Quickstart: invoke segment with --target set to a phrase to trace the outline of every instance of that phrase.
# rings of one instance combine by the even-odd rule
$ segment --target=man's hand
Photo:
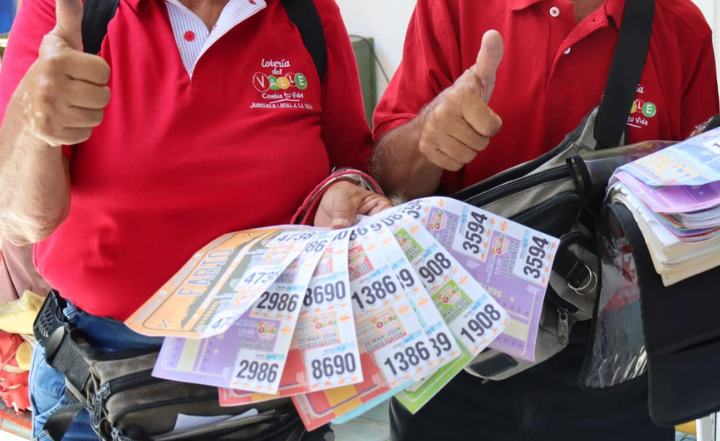
[[[90,136],[93,128],[99,125],[103,118],[103,111],[110,99],[110,91],[107,86],[110,75],[110,66],[100,57],[83,53],[82,32],[83,5],[82,0],[56,0],[57,23],[55,28],[45,36],[39,50],[39,58],[32,66],[21,84],[15,97],[20,101],[26,128],[34,137],[52,146],[73,145],[86,141]]]
[[[502,60],[504,49],[502,37],[497,31],[489,31],[484,35],[476,64],[469,69],[457,80],[453,86],[446,90],[429,105],[426,113],[419,145],[420,152],[432,163],[445,170],[456,171],[475,159],[478,153],[487,147],[491,138],[500,130],[503,121],[487,105],[494,90],[497,70]]]
[[[329,188],[321,200],[314,222],[315,226],[324,227],[329,227],[336,229],[349,227],[355,224],[356,215],[366,215],[370,216],[392,207],[392,203],[386,198],[359,187],[353,183],[341,181]]]

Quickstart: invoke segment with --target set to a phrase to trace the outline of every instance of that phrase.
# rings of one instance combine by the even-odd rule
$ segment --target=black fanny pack
[[[68,321],[63,312],[68,304],[53,290],[46,300],[34,324],[34,332],[38,342],[45,348],[47,364],[65,374],[68,398],[73,403],[56,411],[45,424],[44,431],[53,441],[60,441],[79,412],[86,409],[89,413],[92,427],[103,441],[179,441],[224,440],[265,441],[331,441],[335,437],[327,426],[307,433],[291,400],[287,398],[235,407],[219,407],[219,388],[158,379],[152,376],[152,370],[158,357],[159,347],[145,350],[106,352],[96,350],[89,344],[87,336]],[[228,416],[224,420],[186,429],[173,430],[180,415],[192,417],[207,417]],[[252,416],[243,417],[250,410]]]

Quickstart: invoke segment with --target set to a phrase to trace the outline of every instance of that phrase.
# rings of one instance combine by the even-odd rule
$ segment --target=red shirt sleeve
[[[687,59],[683,62],[684,70],[683,74],[684,84],[684,92],[681,107],[681,126],[683,137],[687,137],[695,130],[696,126],[705,122],[710,118],[720,113],[718,90],[718,79],[716,75],[716,66],[713,48],[712,35],[708,34],[693,50],[689,51]]]
[[[404,46],[403,60],[380,102],[374,116],[374,136],[377,141],[388,132],[408,122],[418,115],[424,106],[453,84],[456,78],[462,75],[463,69],[459,44],[460,40],[450,7],[451,2],[436,0],[419,0],[411,19]]]
[[[328,54],[327,66],[323,80],[323,108],[321,120],[322,138],[328,151],[331,167],[349,167],[368,172],[372,149],[372,136],[366,120],[361,87],[354,51],[337,5],[331,0],[315,0],[323,23]]]

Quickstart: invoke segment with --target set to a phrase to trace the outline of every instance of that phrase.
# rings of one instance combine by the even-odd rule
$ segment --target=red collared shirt
[[[483,34],[489,29],[497,29],[505,39],[505,55],[497,75],[497,84],[489,105],[503,119],[503,128],[485,151],[458,173],[444,173],[440,191],[447,193],[456,191],[513,166],[536,157],[557,145],[600,102],[617,40],[624,7],[624,0],[608,0],[596,11],[576,25],[572,2],[562,0],[419,0],[408,31],[402,64],[392,81],[375,114],[375,138],[379,138],[389,131],[406,123],[475,63]],[[656,0],[655,18],[647,62],[637,93],[637,100],[628,124],[630,142],[658,139],[679,140],[688,136],[696,125],[718,113],[718,92],[711,32],[700,11],[690,0]]]
[[[64,296],[89,313],[123,320],[132,313],[164,283],[199,249],[223,233],[288,222],[307,194],[338,165],[366,169],[371,150],[370,132],[365,119],[354,53],[337,6],[332,0],[315,0],[327,39],[328,61],[322,84],[309,54],[279,0],[269,0],[266,7],[231,29],[201,55],[190,77],[177,46],[166,5],[162,0],[122,0],[100,52],[113,69],[109,86],[113,93],[102,124],[88,142],[72,148],[72,207],[69,217],[49,239],[35,246],[35,262],[44,278]],[[0,109],[4,110],[13,91],[35,58],[42,38],[55,25],[54,0],[24,0],[7,50],[0,80]]]

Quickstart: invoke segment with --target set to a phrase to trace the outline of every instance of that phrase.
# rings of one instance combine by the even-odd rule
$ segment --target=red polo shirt
[[[161,0],[122,0],[100,52],[112,67],[112,99],[105,112],[105,120],[88,142],[72,148],[72,207],[69,217],[49,239],[35,246],[35,264],[48,282],[84,311],[123,320],[130,315],[184,264],[191,255],[217,236],[237,230],[287,223],[306,195],[337,165],[365,169],[371,150],[371,135],[364,116],[360,85],[353,50],[338,9],[333,0],[315,0],[324,28],[328,49],[327,70],[321,84],[314,63],[279,0],[268,0],[266,8],[233,28],[203,54],[190,78],[179,54],[166,6]],[[0,79],[0,109],[5,109],[10,95],[36,57],[41,38],[55,26],[54,0],[24,0],[15,24]],[[296,81],[275,81],[282,87],[270,88],[270,78],[291,77]]]
[[[536,157],[555,146],[578,125],[585,115],[600,103],[618,36],[625,0],[608,0],[580,23],[576,25],[573,3],[563,0],[419,0],[406,37],[403,61],[375,113],[375,139],[415,117],[423,107],[454,82],[467,69],[475,63],[483,34],[488,30],[497,29],[505,39],[505,55],[497,75],[497,84],[489,105],[503,120],[503,128],[485,151],[458,173],[445,173],[439,192],[453,192],[513,166]],[[656,0],[655,18],[648,58],[637,95],[636,105],[628,123],[630,142],[655,139],[679,140],[688,136],[696,125],[718,113],[718,91],[711,32],[701,13],[690,0]]]

